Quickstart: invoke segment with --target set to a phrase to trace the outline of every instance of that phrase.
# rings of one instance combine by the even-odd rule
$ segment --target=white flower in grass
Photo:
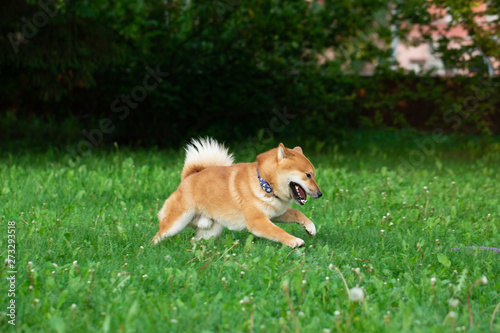
[[[71,309],[75,310],[77,307],[77,305],[73,303],[71,306]]]
[[[486,284],[488,283],[488,278],[487,280],[486,276],[482,276],[481,281],[481,283]]]
[[[358,287],[353,287],[355,288],[350,289],[349,294],[349,299],[354,302],[359,302],[363,301],[364,295],[364,293],[362,289]]]
[[[434,277],[430,279],[432,285],[434,286],[436,283],[436,278]]]
[[[340,311],[336,310],[335,312],[334,310],[334,315],[336,316],[340,316]]]
[[[141,276],[143,277],[141,278],[145,279],[149,276],[146,274],[145,274]]]
[[[453,308],[457,307],[459,303],[458,299],[450,299],[449,302],[450,307]]]

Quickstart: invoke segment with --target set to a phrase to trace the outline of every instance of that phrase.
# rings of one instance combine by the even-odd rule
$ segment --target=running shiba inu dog
[[[315,180],[316,173],[313,165],[304,155],[300,146],[289,150],[281,142],[279,147],[258,155],[256,162],[233,164],[233,157],[224,146],[212,139],[206,138],[192,141],[186,148],[186,156],[179,187],[165,202],[158,214],[160,222],[158,232],[151,242],[155,244],[167,237],[175,235],[188,226],[197,229],[196,239],[218,237],[226,226],[229,230],[240,230],[247,229],[256,236],[280,242],[290,247],[300,247],[305,244],[303,240],[288,233],[271,222],[297,223],[304,227],[308,234],[315,237],[316,229],[312,221],[299,211],[289,208],[293,200],[299,205],[305,205],[307,195],[317,199],[323,195]]]

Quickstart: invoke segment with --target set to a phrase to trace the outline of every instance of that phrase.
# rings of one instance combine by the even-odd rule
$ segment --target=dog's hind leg
[[[197,229],[195,239],[207,239],[207,240],[212,237],[217,238],[222,232],[224,227],[220,224],[214,221],[211,227],[207,229],[203,229],[201,228]]]
[[[184,229],[192,220],[195,215],[195,212],[183,202],[181,194],[176,191],[167,200],[158,214],[159,220],[160,218],[159,230],[151,242],[155,244],[167,237],[174,236]]]

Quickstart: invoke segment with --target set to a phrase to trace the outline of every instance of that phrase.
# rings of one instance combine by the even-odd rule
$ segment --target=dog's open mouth
[[[290,183],[290,190],[292,194],[293,198],[297,204],[302,205],[303,205],[308,201],[306,200],[307,196],[305,190],[299,185],[297,183],[291,182]]]

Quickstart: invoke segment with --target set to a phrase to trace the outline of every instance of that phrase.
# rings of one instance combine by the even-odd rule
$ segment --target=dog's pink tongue
[[[304,190],[303,190],[301,186],[298,186],[298,188],[301,199],[305,199],[304,200],[306,199],[306,194]]]

